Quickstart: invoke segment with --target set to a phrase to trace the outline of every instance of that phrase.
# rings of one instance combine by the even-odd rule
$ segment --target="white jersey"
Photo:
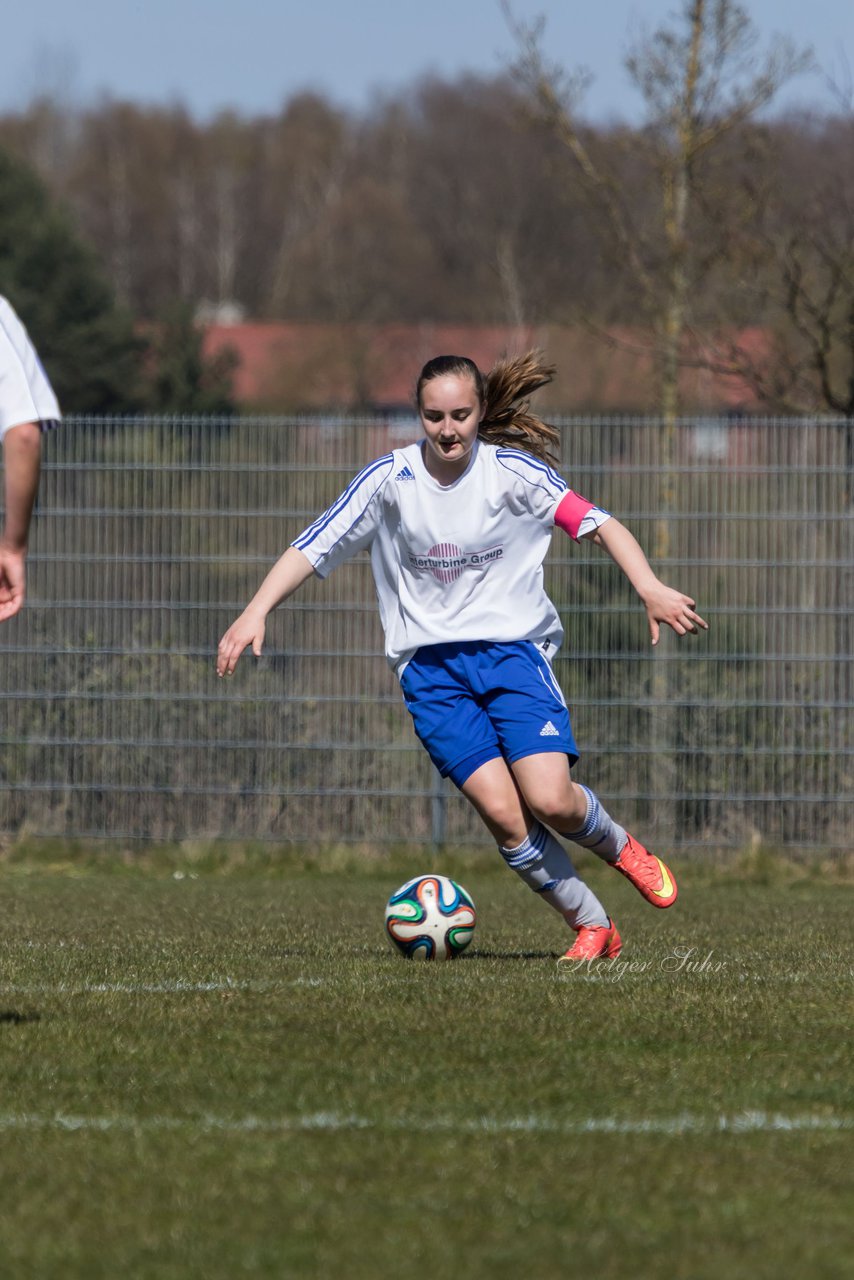
[[[380,457],[362,470],[336,502],[293,542],[322,577],[361,550],[370,550],[388,661],[399,674],[420,646],[463,641],[534,641],[551,654],[562,642],[563,629],[555,608],[544,589],[542,565],[550,543],[557,508],[570,491],[561,476],[544,462],[520,450],[476,442],[466,471],[452,485],[442,486],[427,471],[419,443]],[[576,536],[593,530],[609,518],[606,511],[586,504]]]
[[[45,427],[56,426],[60,420],[60,410],[55,394],[22,322],[6,299],[0,295],[0,440],[11,427],[30,422],[39,422]]]

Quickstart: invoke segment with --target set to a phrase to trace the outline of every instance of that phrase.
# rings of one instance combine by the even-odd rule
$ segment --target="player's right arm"
[[[5,515],[4,526],[0,535],[0,621],[4,621],[18,612],[23,605],[25,592],[25,561],[30,523],[39,480],[41,448],[41,428],[35,421],[9,427],[3,438],[5,485]]]
[[[291,545],[284,553],[267,575],[256,593],[243,612],[232,624],[223,636],[218,647],[216,670],[220,677],[232,674],[243,651],[250,645],[256,657],[261,655],[267,616],[272,610],[295,592],[315,571],[307,556]]]
[[[254,655],[260,656],[268,613],[295,592],[313,572],[323,579],[336,566],[370,545],[380,519],[379,499],[394,466],[394,454],[388,454],[370,463],[350,483],[344,493],[299,536],[274,566],[245,610],[226,632],[219,644],[216,670],[219,676],[232,675],[241,654],[250,644]]]

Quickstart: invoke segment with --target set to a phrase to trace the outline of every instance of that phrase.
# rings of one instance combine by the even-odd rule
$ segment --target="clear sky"
[[[202,120],[227,107],[249,116],[274,113],[297,92],[311,87],[338,104],[362,112],[377,94],[398,92],[426,73],[452,78],[468,70],[492,76],[502,70],[512,55],[513,41],[498,0],[0,0],[4,19],[0,111],[24,107],[40,90],[75,106],[89,105],[104,94],[145,104],[181,103]],[[640,119],[640,103],[626,76],[622,61],[634,38],[657,27],[683,5],[681,0],[510,0],[515,15],[525,21],[544,16],[548,54],[568,69],[586,67],[594,78],[584,100],[585,113],[594,120]],[[854,0],[741,0],[760,36],[760,49],[776,34],[788,36],[800,46],[811,46],[824,72],[850,91],[854,67]],[[820,74],[801,76],[778,101],[781,106],[828,106],[831,100]]]

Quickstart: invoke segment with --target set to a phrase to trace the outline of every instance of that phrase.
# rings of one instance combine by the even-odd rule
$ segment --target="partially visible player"
[[[55,394],[24,326],[7,299],[0,295],[0,439],[3,445],[5,508],[4,524],[0,536],[0,623],[14,615],[23,607],[26,588],[26,557],[31,517],[39,483],[42,430],[58,425],[61,415]]]
[[[558,432],[528,411],[527,396],[550,381],[553,371],[535,352],[497,364],[485,378],[468,358],[444,355],[428,362],[419,376],[415,395],[425,439],[368,464],[333,505],[292,543],[219,643],[218,675],[230,675],[247,645],[260,655],[267,614],[314,573],[321,577],[362,549],[370,550],[388,658],[398,677],[418,735],[442,775],[449,776],[482,816],[508,866],[562,916],[578,937],[563,958],[571,962],[617,957],[622,943],[615,924],[576,870],[554,832],[592,851],[616,867],[653,906],[669,907],[678,894],[670,869],[611,818],[591,789],[573,782],[570,771],[578,756],[565,701],[550,665],[563,637],[562,623],[544,589],[542,566],[555,525],[602,548],[628,577],[646,610],[653,645],[664,622],[680,636],[706,627],[691,598],[659,581],[633,535],[607,512],[571,490],[551,465]]]

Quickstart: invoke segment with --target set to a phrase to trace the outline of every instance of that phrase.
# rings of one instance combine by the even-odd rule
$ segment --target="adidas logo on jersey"
[[[543,737],[546,736],[559,736],[559,732],[551,721],[547,721],[545,725],[542,728],[539,736]]]
[[[396,475],[394,480],[399,481],[415,480],[414,474],[408,466],[409,465],[405,465]]]

